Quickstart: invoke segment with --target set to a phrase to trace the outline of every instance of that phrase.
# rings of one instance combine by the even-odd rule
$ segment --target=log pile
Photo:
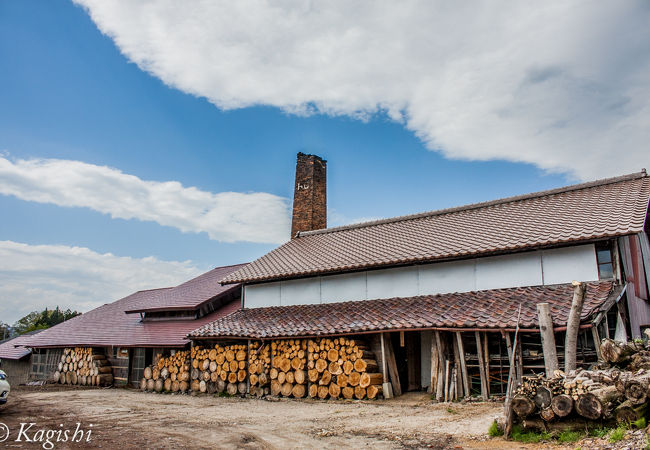
[[[228,345],[224,346],[217,344],[211,348],[193,347],[191,353],[191,389],[195,392],[212,394],[226,392],[231,395],[247,393],[248,388],[247,382],[248,374],[247,368],[248,362],[247,345]]]
[[[270,393],[270,382],[271,356],[271,344],[254,341],[249,346],[249,394],[253,396],[261,397]]]
[[[178,351],[167,357],[161,357],[161,355],[156,355],[157,362],[150,366],[144,369],[144,375],[140,383],[140,387],[142,391],[169,392],[185,392],[189,389],[190,371],[190,351]]]
[[[361,343],[351,339],[342,338],[330,339],[325,338],[317,341],[310,340],[307,344],[308,356],[307,373],[309,382],[308,393],[310,397],[323,399],[328,398],[362,399],[366,398],[373,399],[378,397],[382,392],[383,375],[378,371],[378,366],[373,353],[369,351],[369,348]]]
[[[516,390],[511,406],[513,410],[525,425],[527,421],[534,424],[538,417],[546,423],[553,421],[577,419],[623,423],[636,421],[648,413],[648,400],[650,396],[650,344],[640,342],[620,343],[606,338],[601,344],[601,359],[592,370],[575,370],[565,373],[557,369],[550,379],[542,376],[524,377]]]
[[[271,342],[271,352],[272,356],[269,376],[270,378],[270,394],[274,396],[279,396],[300,398],[304,398],[307,393],[307,376],[306,372],[307,360],[307,340],[293,339],[287,340],[280,340]]]
[[[53,376],[54,381],[63,384],[93,386],[107,386],[113,383],[112,367],[106,356],[98,351],[88,347],[78,347],[76,348],[65,348],[57,369]]]

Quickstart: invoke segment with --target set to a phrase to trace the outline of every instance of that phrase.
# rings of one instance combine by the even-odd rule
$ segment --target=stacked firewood
[[[249,394],[255,396],[261,397],[270,393],[269,383],[270,379],[269,372],[271,368],[271,354],[270,349],[271,345],[255,341],[250,344],[249,349]]]
[[[286,340],[272,341],[271,346],[272,362],[269,376],[271,380],[270,390],[270,394],[274,396],[281,395],[287,397],[292,396],[296,398],[301,398],[305,397],[307,390],[307,375],[305,371],[307,363],[307,340],[293,339]]]
[[[546,423],[556,419],[567,419],[578,416],[591,420],[626,422],[636,421],[650,412],[647,407],[650,394],[650,344],[641,342],[620,343],[606,338],[601,344],[601,361],[591,370],[578,370],[567,373],[557,370],[550,379],[542,376],[524,377],[516,391],[512,403],[513,410],[521,419],[534,417],[538,414]]]
[[[382,393],[383,376],[378,371],[378,366],[373,353],[364,345],[354,340],[342,338],[330,339],[324,339],[307,342],[308,360],[309,397],[323,399],[328,398],[362,399],[366,398],[373,399]]]
[[[169,392],[184,392],[188,390],[190,377],[190,351],[178,351],[167,357],[160,355],[155,356],[157,361],[151,366],[144,368],[144,376],[141,380],[140,385],[141,390],[160,392],[164,391]]]
[[[100,386],[111,385],[113,381],[112,368],[105,355],[98,352],[88,347],[78,348],[65,348],[61,360],[58,365],[58,370],[53,374],[54,381],[62,384],[95,386]]]
[[[245,394],[248,388],[246,381],[248,376],[247,366],[248,360],[247,345],[229,345],[223,346],[218,344],[211,348],[193,347],[191,353],[192,362],[191,379],[191,389],[196,392],[212,394],[216,392],[221,393],[225,391],[230,395]]]

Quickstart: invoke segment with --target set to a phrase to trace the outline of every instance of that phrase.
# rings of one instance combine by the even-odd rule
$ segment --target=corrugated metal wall
[[[3,359],[0,367],[7,375],[9,383],[13,386],[16,386],[20,384],[25,384],[29,380],[30,368],[30,355],[20,360],[13,360]]]

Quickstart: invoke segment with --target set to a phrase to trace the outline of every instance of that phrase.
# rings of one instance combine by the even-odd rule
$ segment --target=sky
[[[314,153],[328,160],[328,219],[331,226],[467,204],[638,171],[650,165],[650,4],[642,1],[616,2],[567,1],[531,2],[356,2],[153,1],[146,2],[90,0],[0,1],[0,321],[11,323],[31,311],[56,306],[86,311],[139,290],[175,285],[214,267],[252,261],[288,239],[296,152]]]

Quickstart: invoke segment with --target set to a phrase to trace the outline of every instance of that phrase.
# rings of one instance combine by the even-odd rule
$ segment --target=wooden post
[[[457,341],[452,334],[452,339],[454,355],[454,378],[456,390],[456,399],[463,396],[461,375],[460,370],[460,355]]]
[[[405,336],[404,331],[400,331],[399,334],[400,343],[400,347],[404,347],[405,345]]]
[[[574,290],[571,308],[567,321],[566,337],[565,342],[565,372],[576,369],[577,349],[577,342],[580,324],[580,318],[583,307],[586,285],[583,284],[577,281],[572,281]],[[552,374],[547,373],[547,377],[551,377]]]
[[[520,334],[519,336],[515,336],[515,340],[514,347],[517,347],[515,352],[517,360],[516,368],[517,378],[517,382],[520,383],[523,381],[523,369],[524,371],[523,363],[522,344],[521,339],[522,339]]]
[[[438,357],[438,369],[436,391],[436,400],[441,402],[444,398],[444,382],[445,376],[444,355],[440,332],[436,330],[434,333],[435,338]]]
[[[481,386],[481,393],[483,400],[488,400],[488,395],[487,382],[485,370],[483,351],[480,334],[478,331],[475,331],[475,337],[477,349],[478,361],[480,374]]]
[[[387,363],[389,373],[394,395],[399,397],[402,393],[397,366],[390,338],[385,339],[385,344]]]
[[[464,347],[462,340],[461,332],[456,332],[456,337],[459,353],[460,354],[461,374],[465,396],[469,397],[471,394],[469,383],[469,379],[466,366]]]
[[[552,319],[548,303],[537,303],[537,309],[541,340],[543,351],[546,375],[549,378],[553,376],[554,371],[559,369],[559,365],[557,356]]]
[[[598,327],[594,324],[591,329],[596,353],[599,360],[601,359],[601,352],[600,343],[601,343],[598,330]]]
[[[445,362],[445,368],[446,374],[445,374],[444,395],[444,401],[447,402],[449,401],[449,382],[450,372],[449,367],[450,363],[448,359],[446,359]]]
[[[389,380],[387,356],[385,338],[384,333],[380,333],[381,344],[382,360],[382,366],[384,381],[382,385],[382,389],[384,398],[389,399],[393,397],[393,391],[391,383]]]
[[[488,333],[482,333],[483,337],[484,350],[483,353],[485,367],[486,381],[486,385],[487,395],[489,399],[490,393],[490,359],[488,343]]]
[[[437,349],[437,341],[438,337],[436,331],[433,331],[431,341],[431,377],[430,381],[431,385],[431,394],[435,397],[437,389],[437,384],[439,361],[439,357]]]

